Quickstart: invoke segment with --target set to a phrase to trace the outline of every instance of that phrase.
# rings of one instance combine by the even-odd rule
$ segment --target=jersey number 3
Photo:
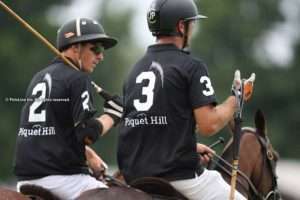
[[[146,97],[146,101],[142,103],[140,99],[134,99],[133,104],[137,111],[146,111],[150,109],[153,104],[154,94],[154,90],[153,92],[155,85],[156,77],[154,73],[155,72],[149,71],[145,72],[143,72],[138,75],[136,79],[136,83],[139,84],[143,82],[144,80],[148,80],[149,82],[147,86],[142,87],[142,95],[145,95]]]
[[[200,83],[204,84],[202,83],[204,83],[206,88],[204,88],[206,89],[202,91],[203,95],[208,96],[210,96],[214,94],[214,90],[212,86],[210,78],[206,76],[202,76],[200,79]]]

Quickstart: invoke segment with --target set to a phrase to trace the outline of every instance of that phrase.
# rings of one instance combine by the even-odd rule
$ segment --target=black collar
[[[178,47],[171,43],[168,43],[164,44],[157,44],[151,45],[148,47],[148,51],[150,52],[165,51],[178,51],[182,52],[186,54],[190,54],[190,53],[189,49],[179,49]]]
[[[64,62],[61,58],[57,56],[57,57],[54,58],[51,62],[51,64],[62,63],[63,63],[68,66],[70,67],[72,66],[70,66]],[[73,62],[73,65],[77,67],[79,70],[80,72],[80,69],[75,62],[71,59],[67,57],[66,57],[72,64]]]
[[[169,44],[157,44],[151,45],[148,47],[148,51],[163,51],[170,50],[181,51],[180,49],[173,44],[171,43],[167,43]]]

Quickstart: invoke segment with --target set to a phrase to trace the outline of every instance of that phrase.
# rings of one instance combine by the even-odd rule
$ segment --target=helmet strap
[[[81,52],[82,48],[82,44],[80,43],[78,44],[79,54],[78,62],[79,66],[79,69],[82,70],[82,63],[81,56],[82,50]]]
[[[184,49],[188,47],[188,37],[189,25],[189,21],[184,21],[184,27],[183,40],[183,44],[182,49]]]

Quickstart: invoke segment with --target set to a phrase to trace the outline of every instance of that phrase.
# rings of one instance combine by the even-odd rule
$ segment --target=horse
[[[281,199],[277,188],[276,163],[278,159],[278,155],[272,146],[266,132],[266,122],[263,114],[260,110],[255,113],[255,128],[243,127],[240,144],[239,161],[239,166],[237,184],[237,190],[249,199],[262,200],[274,200]],[[136,181],[130,186],[121,180],[122,175],[118,174],[116,177],[106,176],[111,180],[106,180],[111,186],[107,189],[96,189],[87,191],[81,194],[78,200],[112,200],[116,199],[129,200],[133,200],[137,199],[141,200],[160,199],[186,200],[188,199],[178,192],[166,181],[162,179],[150,177],[141,179]],[[215,169],[219,171],[225,180],[230,184],[231,172],[232,167],[230,163],[232,163],[232,140],[231,138],[224,148],[222,156],[214,155],[219,158],[219,160]],[[22,192],[27,195],[32,195],[29,199],[33,199],[54,200],[59,200],[59,199],[41,188],[34,186],[35,190],[23,188]],[[12,200],[26,200],[19,198],[8,198]]]
[[[152,196],[140,190],[133,188],[126,184],[121,182],[110,176],[106,175],[106,177],[112,178],[114,180],[109,180],[110,187],[103,189],[93,189],[82,193],[76,200],[116,200],[114,199],[131,200],[135,199],[144,200],[153,200]],[[0,200],[65,200],[61,199],[54,194],[48,190],[42,187],[35,185],[26,184],[20,187],[20,193],[0,186]]]
[[[0,200],[29,200],[29,198],[22,194],[12,190],[4,187],[0,187]]]
[[[255,115],[255,128],[247,127],[243,127],[240,140],[239,163],[239,166],[237,182],[237,190],[250,200],[276,200],[281,198],[277,186],[276,164],[278,160],[279,156],[272,146],[268,137],[266,129],[266,123],[264,115],[261,110],[258,110]],[[228,184],[230,184],[232,166],[228,163],[232,163],[233,157],[233,139],[231,138],[227,144],[226,144],[221,157],[216,164],[215,170],[219,171]]]

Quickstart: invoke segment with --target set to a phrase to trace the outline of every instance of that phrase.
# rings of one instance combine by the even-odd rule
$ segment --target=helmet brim
[[[195,15],[197,16],[186,18],[185,17],[185,21],[194,20],[205,19],[209,17],[202,15]]]
[[[110,37],[105,34],[89,34],[91,35],[82,36],[80,39],[79,37],[77,42],[77,38],[73,38],[75,39],[69,43],[74,43],[78,42],[82,43],[83,42],[99,42],[103,45],[104,49],[108,49],[111,48],[117,44],[117,40],[114,38]]]
[[[107,37],[105,38],[103,38],[95,40],[95,41],[99,41],[102,45],[103,44],[104,49],[108,49],[113,47],[117,44],[117,40],[115,38]]]

